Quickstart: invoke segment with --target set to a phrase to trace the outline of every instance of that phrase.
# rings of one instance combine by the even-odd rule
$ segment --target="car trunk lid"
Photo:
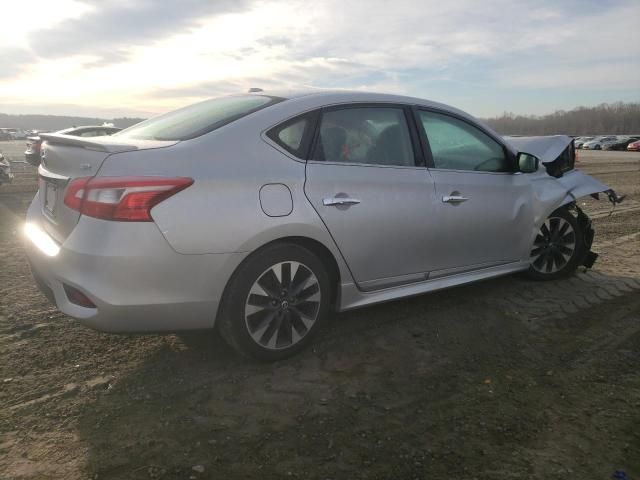
[[[41,148],[41,164],[38,170],[39,176],[39,190],[40,206],[44,219],[42,227],[57,241],[62,243],[72,231],[79,219],[80,213],[64,205],[64,195],[69,182],[76,178],[95,176],[106,158],[114,154],[128,151],[168,147],[178,142],[172,141],[137,140],[127,138],[120,141],[117,137],[95,137],[90,139],[56,134],[41,134],[43,144]]]

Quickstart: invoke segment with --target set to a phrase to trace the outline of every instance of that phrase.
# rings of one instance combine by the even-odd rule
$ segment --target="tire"
[[[536,280],[553,280],[572,275],[583,261],[585,254],[585,233],[577,219],[567,208],[562,207],[552,213],[545,221],[534,241],[531,252],[531,264],[526,274],[530,278]]]
[[[236,269],[225,290],[217,322],[219,331],[228,344],[243,356],[265,361],[274,361],[294,355],[310,343],[327,319],[330,308],[331,286],[328,271],[317,256],[307,249],[293,243],[275,243],[253,253]]]

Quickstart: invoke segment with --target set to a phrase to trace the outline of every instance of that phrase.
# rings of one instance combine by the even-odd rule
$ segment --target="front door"
[[[360,288],[370,290],[423,280],[427,277],[429,262],[428,243],[435,228],[434,191],[433,182],[426,168],[420,165],[421,159],[414,152],[417,139],[410,131],[410,111],[400,106],[358,106],[333,107],[322,112],[315,149],[306,169],[305,193],[329,230]]]
[[[418,123],[423,129],[433,162],[429,169],[435,184],[435,216],[438,234],[432,241],[430,268],[434,277],[474,270],[522,260],[529,252],[534,224],[533,200],[530,179],[526,174],[515,173],[504,147],[499,142],[469,122],[441,113],[421,109],[418,113]]]

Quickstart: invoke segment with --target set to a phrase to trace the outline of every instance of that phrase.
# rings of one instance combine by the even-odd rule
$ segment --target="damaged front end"
[[[546,136],[544,137],[508,137],[504,138],[518,151],[536,157],[544,167],[539,169],[532,181],[532,186],[534,193],[535,226],[536,232],[550,214],[561,207],[574,212],[579,225],[584,233],[583,258],[581,264],[587,268],[591,268],[599,255],[591,251],[595,233],[590,218],[577,204],[577,199],[588,195],[599,200],[601,192],[605,194],[614,207],[624,200],[624,196],[619,196],[613,189],[579,170],[575,170],[576,154],[573,138],[566,136]]]
[[[584,251],[582,262],[581,260],[581,265],[588,269],[593,266],[599,255],[591,250],[595,234],[595,232],[593,228],[591,219],[574,203],[569,207],[576,211],[577,221],[583,232],[583,253]]]

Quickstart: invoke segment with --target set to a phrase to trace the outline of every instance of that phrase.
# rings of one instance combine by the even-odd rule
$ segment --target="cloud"
[[[237,80],[235,81],[209,81],[191,85],[180,86],[171,88],[163,88],[154,90],[148,94],[149,97],[162,98],[193,98],[212,97],[218,95],[230,94],[239,92],[242,87],[242,81]]]
[[[126,62],[131,60],[131,56],[129,52],[124,49],[114,49],[110,51],[105,51],[96,56],[91,56],[95,59],[83,63],[83,67],[88,69],[93,68],[98,68]]]
[[[570,94],[573,102],[598,103],[605,99],[637,100],[640,63],[632,48],[640,43],[637,0],[543,0],[534,3],[523,0],[485,0],[480,7],[476,0],[409,0],[354,2],[327,0],[312,3],[305,0],[136,0],[84,3],[91,6],[27,35],[32,58],[8,61],[0,50],[0,67],[7,66],[0,74],[0,101],[51,103],[82,104],[104,108],[115,104],[124,109],[159,112],[210,96],[245,91],[249,88],[286,89],[308,86],[396,92],[443,101],[486,115],[513,108],[503,103],[532,97],[532,92],[545,92],[550,100]],[[531,110],[548,104],[530,101]]]
[[[34,58],[34,56],[29,50],[17,47],[0,47],[0,81],[4,78],[11,78],[16,76],[26,68]]]
[[[635,90],[640,98],[640,64],[632,62],[604,62],[597,65],[565,65],[543,66],[543,68],[526,70],[520,69],[513,69],[509,71],[503,71],[502,84],[512,87],[518,87],[529,90],[538,89],[560,88],[590,90],[610,89],[629,90]]]
[[[93,5],[93,9],[79,18],[63,20],[51,28],[33,32],[29,38],[29,44],[37,55],[50,58],[54,58],[85,53],[100,56],[104,65],[112,59],[119,63],[126,56],[125,49],[145,44],[178,32],[183,32],[200,24],[204,17],[241,9],[245,4],[244,0],[165,0],[158,2],[151,0],[111,0]]]

